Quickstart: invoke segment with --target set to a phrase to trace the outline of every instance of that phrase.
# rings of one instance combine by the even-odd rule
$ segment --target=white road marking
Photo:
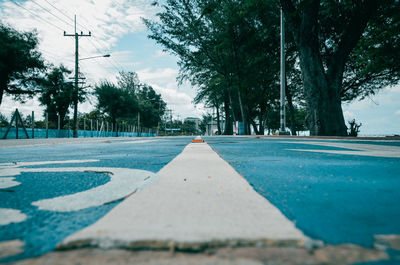
[[[12,177],[0,177],[0,189],[4,189],[20,185],[21,183],[13,180],[16,178]]]
[[[52,161],[48,161],[28,162],[18,162],[4,163],[0,163],[0,170],[3,169],[19,167],[26,166],[35,166],[42,165],[57,164],[82,163],[97,162],[101,160],[93,159],[89,159],[91,160],[72,160]],[[2,176],[1,173],[0,171],[0,176]]]
[[[25,168],[21,166],[32,166],[54,164],[83,163],[100,161],[98,160],[69,160],[65,161],[53,161],[31,162],[6,163],[0,164],[0,188],[3,186],[8,188],[12,184],[16,184],[19,182],[13,182],[11,178],[1,178],[5,176],[14,176],[19,175],[23,172],[94,172],[106,174],[110,176],[110,181],[103,185],[84,191],[69,195],[46,199],[33,202],[32,205],[39,207],[39,210],[44,210],[64,212],[81,210],[87,208],[100,205],[122,199],[158,180],[158,176],[152,172],[143,170],[124,168],[92,167],[36,168]]]
[[[27,218],[27,216],[20,211],[21,210],[6,208],[0,208],[0,225],[7,225],[11,223],[17,223],[25,221]]]
[[[21,240],[15,239],[16,240],[12,240],[1,242],[0,243],[0,259],[16,255],[22,253],[25,245]]]
[[[171,244],[195,246],[201,244],[214,244],[218,242],[230,243],[241,242],[253,242],[258,240],[272,244],[282,242],[300,245],[309,240],[304,234],[274,206],[267,200],[256,192],[243,177],[238,174],[229,164],[222,159],[205,143],[194,143],[187,146],[184,151],[168,164],[159,172],[160,178],[159,182],[127,199],[121,203],[94,224],[80,231],[64,240],[60,247],[68,247],[79,246],[80,241],[101,247],[167,247]]]
[[[87,171],[100,172],[106,172],[106,174],[110,175],[110,181],[105,184],[92,189],[64,196],[36,201],[31,204],[42,210],[65,212],[81,210],[87,208],[101,205],[124,198],[131,194],[137,190],[142,188],[156,179],[157,175],[151,172],[142,170],[123,168],[86,167],[77,167],[73,168],[37,168],[33,169],[21,168],[19,172],[83,172]],[[151,179],[145,179],[149,177]]]
[[[121,142],[124,144],[132,144],[147,143],[157,141],[159,140],[134,140],[136,141],[131,141]]]
[[[383,157],[387,157],[400,158],[400,146],[379,145],[371,144],[344,143],[340,142],[331,142],[309,141],[293,141],[291,142],[281,142],[283,143],[287,143],[302,144],[323,146],[334,147],[349,149],[354,149],[352,150],[324,150],[302,149],[287,149],[285,150],[297,151],[314,152],[327,153],[338,154],[353,155],[366,156]]]

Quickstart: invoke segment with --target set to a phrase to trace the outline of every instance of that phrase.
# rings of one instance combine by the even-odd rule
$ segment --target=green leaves
[[[38,80],[37,77],[46,67],[40,53],[37,50],[38,43],[37,34],[35,31],[29,32],[20,32],[3,24],[0,24],[0,105],[4,91],[7,94],[13,95],[15,99],[23,101],[25,95],[31,96],[38,92],[35,88]]]
[[[41,89],[41,93],[38,99],[42,105],[46,107],[46,111],[49,116],[49,120],[54,127],[57,123],[59,114],[60,118],[61,126],[62,129],[66,121],[66,116],[69,112],[69,107],[72,106],[73,100],[74,86],[72,82],[68,81],[68,76],[72,71],[66,68],[62,64],[58,67],[51,68],[49,72],[46,73],[44,78],[41,79],[38,83]],[[84,99],[84,96],[81,91],[79,95],[80,101],[81,103]]]
[[[161,118],[166,108],[166,103],[162,100],[161,95],[157,94],[151,86],[140,83],[136,73],[134,72],[120,72],[120,74],[117,78],[118,82],[117,85],[107,81],[104,81],[97,85],[96,85],[94,93],[98,101],[97,108],[101,113],[105,114],[110,118],[112,123],[114,123],[118,120],[125,120],[138,122],[138,118],[140,114],[140,122],[141,126],[149,128],[156,127]]]

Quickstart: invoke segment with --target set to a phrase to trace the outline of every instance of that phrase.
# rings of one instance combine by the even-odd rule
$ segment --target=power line
[[[74,22],[74,20],[68,16],[62,11],[48,1],[47,0],[43,0],[55,9],[61,14],[72,22]]]
[[[66,13],[65,15],[66,11],[63,11],[58,8],[53,4],[48,1],[49,0],[43,0],[47,3],[52,7],[55,9],[61,14],[73,23],[75,23],[73,19],[69,16]],[[77,22],[76,23],[76,24],[82,27],[82,28],[88,30],[86,31],[90,31],[89,29]],[[66,9],[65,6],[61,6],[65,9]]]
[[[94,40],[97,44],[96,44],[90,39],[88,39],[92,46],[100,53],[111,53],[111,50],[109,49],[101,49],[102,45],[96,38],[96,37],[92,35],[92,36]],[[123,68],[115,59],[111,57],[111,60],[112,66],[117,72],[121,72],[123,69]],[[55,9],[64,16],[73,22],[75,21],[73,20],[66,15],[65,12],[62,11],[54,5],[47,0],[43,0],[47,3],[52,7]],[[88,31],[90,31],[85,25],[81,25],[83,24],[77,22],[76,24],[85,29]],[[95,27],[91,26],[89,22],[87,22],[88,25],[92,27],[94,28]],[[83,50],[85,50],[84,47]],[[98,47],[97,45],[98,43]]]
[[[48,24],[62,31],[63,31],[65,30],[56,25],[46,20],[34,13],[28,9],[24,7],[24,6],[13,0],[10,0],[11,2],[27,11],[31,14],[33,15],[35,20],[39,19]]]
[[[54,14],[46,8],[39,4],[34,0],[31,0],[32,2],[47,12],[59,20],[67,24],[68,25],[73,27],[74,26],[70,23],[61,18]]]
[[[95,36],[93,36],[94,42],[90,39],[88,39],[92,47],[93,47],[100,53],[111,53],[111,49],[100,49],[103,45],[99,42]],[[36,1],[32,0],[34,3],[44,10],[64,23],[70,26],[74,26],[72,24],[68,22],[56,15],[46,8],[36,2]],[[121,72],[123,69],[122,65],[118,62],[112,57],[111,58],[111,67],[118,72]],[[51,24],[61,30],[64,30],[59,27],[53,24],[39,16],[39,17],[35,14],[29,10],[25,8],[18,3],[17,3],[12,0],[10,0],[19,6],[23,8],[32,14],[36,17],[40,18],[43,21],[47,23]],[[47,0],[43,0],[47,3],[53,8],[63,15],[65,17],[72,21],[74,21],[66,14],[54,5]],[[84,29],[88,30],[89,31],[86,26],[85,26],[80,23],[75,23]],[[82,50],[87,52],[87,50],[83,47],[81,47]],[[91,23],[86,22],[89,24]]]

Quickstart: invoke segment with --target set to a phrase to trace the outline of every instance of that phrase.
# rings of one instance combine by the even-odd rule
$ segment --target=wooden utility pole
[[[89,34],[83,34],[83,31],[79,34],[77,33],[76,28],[76,14],[74,19],[75,23],[75,34],[66,34],[65,30],[64,32],[64,36],[70,36],[75,37],[75,85],[73,97],[74,110],[73,117],[73,137],[76,138],[78,137],[78,121],[77,117],[78,109],[78,96],[79,90],[78,86],[79,76],[79,55],[78,51],[79,47],[79,37],[89,37],[91,36],[91,32],[89,30]]]

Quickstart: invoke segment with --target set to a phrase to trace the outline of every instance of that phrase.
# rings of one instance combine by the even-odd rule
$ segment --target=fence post
[[[47,121],[45,121],[46,125],[46,138],[48,138],[48,112],[46,112],[45,120]]]
[[[60,138],[60,115],[59,114],[57,115],[58,119],[58,138]]]
[[[18,119],[17,112],[18,114],[18,109],[16,109],[16,118],[15,122],[16,126],[16,139],[19,139],[19,132],[18,123]]]
[[[32,139],[34,139],[34,111],[32,111],[31,122],[32,135]]]
[[[84,135],[85,138],[86,136],[86,118],[84,118],[83,121]]]

